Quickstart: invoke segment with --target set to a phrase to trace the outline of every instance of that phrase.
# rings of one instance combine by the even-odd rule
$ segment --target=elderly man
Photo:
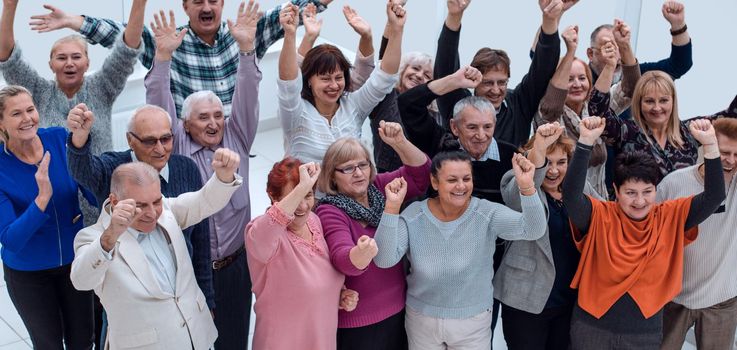
[[[174,72],[172,76],[171,89],[175,101],[177,114],[181,112],[184,99],[197,90],[211,90],[223,101],[225,115],[229,116],[236,82],[236,70],[239,60],[239,46],[236,39],[232,36],[226,22],[222,20],[223,0],[183,0],[182,4],[189,20],[188,24],[177,29],[187,31],[182,45],[176,52],[172,60],[171,68]],[[77,31],[93,43],[98,43],[109,48],[113,46],[114,40],[123,29],[124,24],[110,20],[78,15],[68,15],[59,9],[49,5],[44,6],[52,12],[43,15],[33,16],[33,29],[43,32],[64,28],[68,28]],[[282,38],[284,33],[278,18],[283,5],[279,5],[265,12],[264,18],[259,21],[256,36],[255,51],[260,60],[272,44]],[[153,64],[157,39],[150,29],[145,28],[143,35],[145,50],[140,57],[141,63],[149,70]],[[320,13],[324,11],[333,0],[289,0],[301,8],[312,2]]]
[[[241,184],[241,178],[235,172],[239,164],[239,155],[227,149],[220,149],[214,154],[212,165],[215,174],[200,191],[183,194],[175,198],[163,198],[160,189],[159,172],[151,166],[142,162],[123,164],[112,173],[111,193],[96,224],[79,231],[74,242],[75,254],[70,277],[76,289],[83,290],[95,290],[107,312],[109,322],[107,344],[112,349],[124,348],[151,349],[209,349],[214,343],[217,333],[203,294],[197,286],[184,239],[182,229],[193,225],[223,208]]]
[[[130,149],[122,152],[106,152],[98,156],[93,156],[90,150],[94,148],[95,139],[89,134],[95,117],[85,104],[78,104],[68,115],[67,126],[70,131],[67,144],[67,159],[70,172],[77,182],[95,195],[98,204],[102,204],[109,196],[112,173],[119,165],[137,161],[141,161],[150,165],[159,172],[159,176],[162,194],[167,197],[175,197],[184,193],[196,191],[202,187],[202,178],[193,160],[180,155],[172,155],[173,135],[171,129],[170,118],[167,112],[159,107],[151,105],[146,105],[137,109],[128,123],[127,138]],[[183,230],[185,240],[192,262],[198,284],[205,296],[210,310],[215,308],[210,257],[209,225],[206,219],[196,225]]]
[[[156,23],[152,29],[157,38],[156,59],[145,81],[147,102],[164,108],[170,115],[174,137],[173,152],[194,159],[203,178],[209,178],[212,172],[209,166],[215,152],[222,147],[230,148],[241,156],[242,162],[238,172],[244,179],[244,183],[225,208],[210,219],[210,242],[216,307],[214,311],[216,324],[219,334],[215,349],[246,349],[249,331],[251,296],[251,283],[245,254],[243,233],[246,225],[250,220],[250,202],[248,190],[248,155],[256,133],[258,122],[258,91],[261,75],[256,63],[256,56],[253,51],[257,24],[259,16],[257,9],[250,5],[239,14],[237,22],[230,28],[230,34],[238,43],[241,52],[238,56],[239,61],[231,117],[226,120],[222,102],[212,91],[197,91],[185,99],[182,112],[183,121],[177,118],[170,86],[172,56],[183,39],[182,33],[177,31],[174,21]]]
[[[474,87],[473,95],[487,98],[494,105],[496,120],[494,138],[519,146],[528,141],[532,121],[538,105],[546,90],[548,83],[555,72],[560,54],[560,40],[558,34],[558,24],[564,12],[575,4],[577,0],[542,0],[538,2],[543,17],[536,49],[537,53],[530,64],[528,72],[514,89],[508,89],[510,74],[510,59],[503,50],[482,48],[475,54],[470,65],[480,71],[483,75],[481,83]],[[438,43],[434,73],[436,79],[450,75],[459,68],[459,55],[458,51],[462,18],[471,0],[447,0],[448,14],[438,39]],[[439,97],[437,101],[438,108],[444,119],[450,119],[456,102],[465,97],[470,96],[471,92],[465,89],[459,89]]]
[[[737,181],[735,177],[737,170],[737,119],[722,118],[714,121],[713,124],[717,137],[727,192],[727,199],[717,211],[699,225],[700,238],[685,248],[682,289],[679,295],[665,306],[663,316],[663,341],[661,349],[666,350],[682,348],[688,329],[694,326],[698,349],[732,349],[737,325],[737,281],[734,277],[734,268],[737,264],[737,237],[734,229],[737,225]],[[699,164],[675,171],[664,178],[658,186],[657,192],[658,200],[663,201],[697,194],[704,191],[704,164]]]

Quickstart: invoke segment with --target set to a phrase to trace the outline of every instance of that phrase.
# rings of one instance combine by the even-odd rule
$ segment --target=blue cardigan
[[[36,271],[59,267],[71,263],[74,257],[73,241],[78,231],[83,228],[82,214],[79,208],[78,192],[80,188],[70,175],[67,168],[66,147],[66,129],[58,127],[37,130],[45,151],[50,153],[49,177],[53,188],[53,194],[45,211],[41,211],[34,201],[39,192],[35,178],[37,167],[23,162],[10,153],[0,152],[0,243],[3,247],[0,252],[4,264],[13,269],[24,271]],[[88,192],[84,191],[86,198],[94,204],[94,200]]]

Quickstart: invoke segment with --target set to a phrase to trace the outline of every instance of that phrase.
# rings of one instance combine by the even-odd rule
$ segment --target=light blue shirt
[[[498,145],[495,139],[493,137],[492,140],[489,146],[484,154],[478,159],[473,159],[473,157],[472,156],[472,161],[485,161],[489,159],[495,160],[496,161],[500,161],[500,157]],[[461,144],[461,149],[463,149],[462,145]]]
[[[173,248],[158,225],[155,230],[150,233],[142,233],[131,228],[128,229],[127,233],[131,234],[138,242],[142,249],[147,259],[152,272],[161,287],[162,291],[171,295],[175,295],[176,277],[177,266],[174,257],[174,252]]]

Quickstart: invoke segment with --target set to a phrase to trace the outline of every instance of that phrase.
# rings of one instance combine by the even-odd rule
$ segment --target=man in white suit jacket
[[[78,290],[94,289],[107,313],[108,323],[107,349],[133,348],[140,349],[210,349],[217,337],[217,331],[203,294],[197,284],[182,231],[222,209],[242,182],[236,171],[239,164],[238,154],[222,147],[215,152],[212,164],[215,174],[198,192],[185,193],[175,198],[162,198],[158,172],[148,164],[137,162],[118,166],[112,176],[110,197],[105,202],[97,223],[80,231],[74,240],[75,258],[72,264],[71,281]]]

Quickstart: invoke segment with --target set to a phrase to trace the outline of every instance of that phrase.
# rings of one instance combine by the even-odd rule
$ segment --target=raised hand
[[[95,118],[93,112],[89,110],[85,103],[80,103],[70,110],[67,119],[67,128],[72,132],[72,142],[75,147],[82,148],[87,142]]]
[[[343,287],[341,291],[339,305],[339,309],[349,312],[353,311],[356,307],[359,301],[359,294],[357,291]]]
[[[78,29],[81,25],[82,20],[77,16],[68,15],[60,9],[51,5],[46,4],[42,6],[51,12],[40,15],[32,15],[30,23],[31,29],[40,33],[50,32],[56,30],[66,28]]]
[[[578,36],[579,28],[577,25],[573,25],[566,28],[565,30],[561,35],[566,46],[567,52],[574,54],[577,48],[578,42]]]
[[[50,154],[47,150],[44,155],[35,174],[35,178],[38,188],[38,194],[34,202],[41,211],[45,211],[45,210],[50,199],[53,194],[53,188],[50,181],[49,174]]]
[[[395,209],[399,209],[404,201],[407,191],[408,186],[406,180],[402,177],[398,177],[388,183],[385,187],[385,192],[386,202],[387,206],[391,206]]]
[[[471,0],[447,0],[447,7],[449,16],[462,16],[464,12],[470,4]]]
[[[283,8],[280,13],[279,21],[285,32],[285,35],[296,35],[297,27],[299,23],[299,9],[295,4],[287,3]]]
[[[578,0],[563,0],[562,3],[563,3],[563,7],[562,11],[564,12],[568,10],[578,3],[580,1]]]
[[[239,166],[240,160],[239,154],[226,148],[219,148],[214,153],[212,163],[212,167],[218,179],[224,183],[232,183],[235,179],[235,174]]]
[[[473,67],[469,66],[464,66],[451,75],[455,84],[456,84],[456,88],[464,88],[468,89],[477,87],[483,79],[483,76],[479,70]]]
[[[543,13],[544,18],[553,20],[558,21],[562,15],[564,9],[564,5],[562,0],[538,0],[539,6]]]
[[[535,167],[533,163],[522,155],[516,152],[513,156],[512,163],[516,181],[521,193],[527,196],[534,194],[534,175]]]
[[[662,7],[662,12],[663,16],[671,25],[671,29],[676,30],[683,28],[685,24],[685,7],[682,3],[675,1],[665,1]]]
[[[613,34],[616,44],[620,47],[630,46],[631,34],[631,30],[629,26],[623,21],[619,19],[615,19],[613,31]]]
[[[310,3],[302,10],[302,20],[305,31],[305,36],[312,38],[317,38],[320,34],[323,21],[322,19],[317,20],[317,9],[315,5]],[[344,11],[345,14],[345,8]]]
[[[343,13],[348,23],[354,30],[357,33],[361,36],[371,36],[371,28],[370,24],[359,15],[356,10],[347,5],[343,6]]]
[[[603,118],[594,116],[582,119],[579,125],[580,136],[579,137],[579,142],[586,145],[592,146],[596,141],[602,134],[606,126],[606,120]]]
[[[616,46],[613,41],[607,39],[605,43],[600,49],[606,66],[613,69],[617,66],[619,60],[617,54],[618,50]]]
[[[241,51],[249,51],[253,50],[255,46],[254,44],[257,28],[257,24],[262,15],[259,11],[259,4],[254,2],[254,0],[249,0],[247,7],[245,3],[241,1],[235,23],[229,19],[227,21],[229,31],[238,44]]]
[[[307,190],[312,190],[316,182],[321,171],[319,164],[312,162],[300,165],[299,170],[299,186],[305,186]]]
[[[154,34],[156,43],[156,49],[155,58],[160,61],[167,61],[171,59],[173,53],[181,44],[187,31],[187,27],[178,32],[175,21],[175,16],[172,10],[169,11],[169,21],[167,21],[164,11],[160,10],[158,14],[154,13],[154,22],[150,23],[151,30]]]
[[[136,207],[136,203],[134,199],[124,199],[118,201],[112,209],[110,224],[105,230],[100,238],[103,249],[108,252],[113,249],[117,240],[142,214],[142,210]]]
[[[379,125],[378,132],[379,130],[379,135],[382,141],[391,147],[394,148],[402,144],[406,139],[402,127],[399,123],[391,122],[387,122],[382,120]]]
[[[388,25],[394,28],[403,28],[406,21],[406,12],[402,5],[397,4],[389,0],[387,3],[387,11]]]
[[[698,142],[704,146],[714,145],[717,144],[717,140],[714,128],[712,124],[709,120],[705,119],[698,119],[690,122],[689,125],[689,130],[694,137]]]
[[[546,152],[548,148],[557,141],[564,131],[565,127],[561,125],[557,121],[552,123],[547,123],[538,127],[536,131],[533,146],[534,149]]]
[[[357,244],[351,249],[350,254],[350,259],[354,266],[359,269],[363,270],[369,265],[371,261],[378,253],[378,248],[375,240],[367,235],[362,235],[358,240]]]

